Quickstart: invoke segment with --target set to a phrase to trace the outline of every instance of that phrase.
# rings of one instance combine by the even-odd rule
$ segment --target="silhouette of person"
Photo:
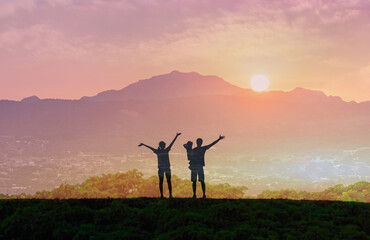
[[[198,179],[201,183],[203,194],[203,198],[207,198],[205,193],[206,189],[204,179],[204,171],[203,167],[205,166],[205,152],[225,137],[220,135],[218,139],[210,144],[205,146],[202,146],[203,140],[199,137],[196,142],[197,144],[196,148],[191,149],[187,143],[187,145],[185,148],[187,149],[189,162],[190,162],[191,178],[193,190],[193,198],[196,198],[196,185],[197,177],[199,178]],[[190,160],[189,158],[190,155]]]
[[[163,198],[163,187],[164,173],[166,176],[169,192],[169,197],[172,198],[171,172],[169,156],[169,152],[174,143],[179,135],[181,135],[181,133],[177,133],[175,137],[168,147],[166,149],[166,144],[163,140],[159,142],[159,147],[156,149],[147,145],[143,143],[138,144],[139,147],[144,146],[150,149],[157,155],[158,163],[159,187],[159,189],[161,194],[161,198]]]
[[[192,150],[193,142],[189,141],[187,143],[183,145],[187,152],[187,158],[189,162],[189,168],[190,170],[190,165],[192,154]]]

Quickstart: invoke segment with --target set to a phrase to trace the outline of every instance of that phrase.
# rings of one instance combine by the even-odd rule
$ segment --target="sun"
[[[256,75],[255,77],[254,75],[250,81],[250,84],[253,90],[259,92],[265,91],[265,90],[269,87],[270,83],[267,77],[263,75]]]

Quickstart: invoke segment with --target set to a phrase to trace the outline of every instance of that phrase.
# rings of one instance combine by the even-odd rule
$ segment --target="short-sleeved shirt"
[[[207,146],[203,146],[205,147],[197,147],[192,149],[191,154],[191,158],[190,165],[193,166],[205,166],[205,152],[210,148]]]
[[[170,149],[168,148],[164,148],[166,149],[155,149],[154,152],[157,156],[158,160],[158,168],[165,167],[170,167],[169,154]]]

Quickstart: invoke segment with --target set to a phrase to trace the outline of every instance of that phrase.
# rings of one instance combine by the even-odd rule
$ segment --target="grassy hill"
[[[67,200],[25,199],[10,199],[0,200],[0,239],[190,239],[292,239],[296,240],[301,239],[313,240],[318,239],[370,239],[370,204],[353,202],[276,200],[258,199],[172,199],[145,198],[133,198],[129,199],[71,199]]]

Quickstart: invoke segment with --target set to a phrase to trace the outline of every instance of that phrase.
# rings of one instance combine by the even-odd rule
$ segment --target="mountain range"
[[[136,82],[120,90],[105,91],[90,97],[83,97],[78,100],[40,99],[36,96],[26,98],[21,101],[0,100],[0,137],[20,137],[25,136],[49,141],[47,152],[84,151],[122,153],[130,153],[137,152],[137,143],[143,142],[156,146],[160,139],[169,142],[176,132],[183,131],[182,142],[202,136],[206,142],[216,139],[220,133],[227,136],[221,151],[225,153],[241,153],[255,151],[276,151],[289,153],[310,152],[327,150],[350,149],[369,146],[370,138],[370,101],[360,103],[343,101],[340,97],[327,96],[323,92],[297,88],[289,92],[275,91],[259,93],[235,86],[216,76],[203,76],[195,72],[187,73],[174,71],[169,73]],[[181,145],[179,143],[176,149],[180,150]]]

